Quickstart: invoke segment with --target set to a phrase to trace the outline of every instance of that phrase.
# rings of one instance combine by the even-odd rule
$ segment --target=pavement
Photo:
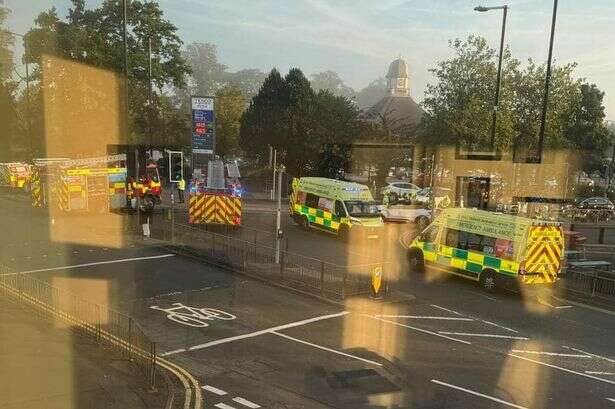
[[[27,310],[16,304],[0,300],[0,388],[0,407],[4,409],[67,409],[78,408],[105,409],[114,408],[119,409],[164,408],[167,400],[167,384],[161,383],[156,391],[150,390],[147,382],[135,366],[115,352],[100,346],[92,339],[54,324],[35,315],[32,310]]]
[[[396,303],[375,302],[364,298],[348,298],[343,305],[334,305],[225,271],[153,246],[104,247],[93,241],[87,245],[73,237],[70,242],[52,242],[49,247],[62,246],[64,256],[51,258],[50,253],[26,251],[0,252],[0,263],[13,263],[11,268],[68,289],[75,289],[130,315],[151,339],[157,342],[159,354],[190,371],[202,384],[205,408],[231,409],[260,408],[336,408],[340,409],[461,408],[610,408],[615,404],[615,317],[608,311],[568,302],[557,294],[485,294],[472,282],[430,271],[423,275],[407,275],[401,267],[390,284],[398,292],[415,295],[412,301]],[[359,258],[363,249],[342,243],[327,235],[292,229],[290,246],[308,249],[331,258],[342,249],[349,259]],[[15,220],[1,220],[0,228],[10,232]]]

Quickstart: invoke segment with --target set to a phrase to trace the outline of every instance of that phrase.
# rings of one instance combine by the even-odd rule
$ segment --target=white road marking
[[[442,320],[465,321],[475,321],[470,318],[456,317],[452,317],[430,316],[424,316],[402,315],[375,315],[376,318],[397,318],[420,319]]]
[[[227,392],[225,391],[210,385],[205,385],[201,388],[207,391],[215,394],[219,396],[222,396],[227,395]]]
[[[615,402],[615,398],[606,398],[608,401]]]
[[[528,408],[491,396],[487,395],[477,392],[461,387],[433,379],[430,381],[439,385],[444,386],[461,391],[477,396],[491,400],[505,405],[519,409],[526,409]]]
[[[615,315],[615,311],[611,311],[603,308],[596,307],[582,303],[564,299],[552,295],[553,298],[561,302],[565,302],[569,304],[590,310],[599,312],[610,315]]]
[[[610,380],[601,378],[591,375],[579,372],[558,366],[529,358],[514,354],[508,353],[509,356],[546,366],[566,372],[574,374],[592,379],[603,382],[615,385],[615,381]]]
[[[99,265],[111,264],[128,262],[145,260],[166,258],[175,256],[175,254],[163,254],[163,255],[140,257],[128,258],[88,263],[73,265],[56,267],[41,269],[24,271],[14,274],[26,274],[58,270],[78,268]],[[43,257],[47,257],[44,254]]]
[[[432,307],[445,311],[461,316],[462,314],[453,310],[446,308],[433,304],[431,304]]]
[[[602,356],[592,353],[579,349],[567,346],[563,346],[563,348],[569,349],[574,351],[589,355],[593,357],[599,358],[607,361],[613,363],[615,363],[615,360]]]
[[[539,355],[556,356],[566,357],[585,358],[592,358],[592,356],[591,355],[581,354],[570,354],[562,353],[548,352],[542,351],[522,350],[518,350],[514,349],[510,352],[518,353],[535,354]]]
[[[219,404],[215,404],[214,406],[220,409],[236,409],[235,407],[228,405],[224,403],[217,403]]]
[[[186,352],[186,349],[185,349],[181,348],[183,349],[178,349],[170,351],[164,352],[166,353],[162,353],[159,355],[163,357],[166,356],[171,355],[183,352]]]
[[[395,325],[401,326],[407,328],[420,332],[436,336],[454,341],[466,344],[471,345],[471,342],[455,338],[450,337],[431,331],[419,328],[393,321],[366,315],[367,316],[380,321],[389,323]]]
[[[232,399],[232,400],[247,407],[254,409],[260,408],[261,406],[255,403],[241,397],[236,397]]]
[[[236,336],[224,338],[193,346],[188,348],[189,351],[197,350],[214,346],[239,340],[258,336],[276,331],[295,327],[319,321],[343,316],[350,313],[347,311],[343,311],[338,313],[320,316],[304,320],[282,325],[269,328],[262,330]],[[172,355],[181,352],[186,352],[184,351],[179,350],[167,352],[164,356]]]
[[[518,331],[508,327],[503,326],[493,322],[484,320],[481,320],[483,323],[497,327],[514,333],[518,333]]]
[[[570,305],[555,306],[546,301],[539,297],[537,297],[537,302],[543,305],[548,306],[555,309],[563,309],[572,308],[572,306]]]
[[[359,360],[366,363],[377,366],[382,366],[382,364],[380,363],[363,358],[326,347],[293,337],[289,336],[285,334],[273,331],[271,333],[278,336],[297,342],[330,352],[340,355]]]
[[[493,334],[471,333],[457,332],[440,331],[437,333],[446,335],[469,336],[479,337],[498,338],[509,339],[522,340],[526,340],[530,339],[526,337]]]
[[[583,371],[587,374],[596,375],[603,375],[610,376],[615,375],[615,372],[610,372],[592,371]]]

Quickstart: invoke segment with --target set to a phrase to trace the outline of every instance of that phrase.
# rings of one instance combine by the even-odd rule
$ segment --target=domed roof
[[[409,78],[407,63],[403,59],[399,58],[390,64],[388,72],[385,78]]]

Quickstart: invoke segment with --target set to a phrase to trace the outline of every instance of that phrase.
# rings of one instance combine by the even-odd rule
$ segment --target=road
[[[540,408],[615,407],[615,380],[614,315],[560,302],[553,298],[481,293],[473,283],[430,273],[396,279],[395,288],[417,297],[413,302],[397,303],[377,302],[362,298],[352,298],[337,306],[259,282],[168,252],[158,247],[136,243],[113,247],[81,242],[75,235],[70,243],[46,242],[44,236],[31,243],[12,235],[4,235],[4,250],[13,243],[13,249],[0,254],[0,264],[69,289],[132,315],[148,335],[157,342],[159,353],[189,370],[202,383],[206,408],[446,408],[451,407],[486,408]],[[339,242],[310,232],[296,231],[309,243],[326,243],[325,248]],[[6,232],[17,232],[16,219],[2,219],[0,227]],[[34,218],[32,231],[39,232]],[[56,224],[46,230],[62,228]]]

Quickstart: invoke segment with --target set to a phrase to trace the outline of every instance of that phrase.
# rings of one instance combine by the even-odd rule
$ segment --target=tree
[[[0,6],[0,161],[7,161],[12,158],[14,148],[19,136],[19,126],[18,115],[16,109],[16,100],[17,84],[13,81],[12,76],[14,68],[14,64],[12,48],[14,44],[14,36],[7,31],[5,27],[5,23],[9,13],[5,7]]]
[[[323,90],[328,90],[334,95],[349,98],[353,97],[355,93],[353,89],[344,84],[343,80],[340,78],[338,73],[334,71],[329,70],[324,72],[316,73],[311,75],[311,85],[315,92]]]
[[[241,91],[246,101],[249,100],[257,94],[266,77],[265,73],[257,69],[243,69],[236,72],[225,73],[225,86],[233,86]]]
[[[431,71],[436,81],[427,85],[423,105],[426,111],[421,130],[421,140],[428,146],[445,145],[462,146],[477,151],[490,150],[490,132],[496,72],[496,51],[488,46],[484,38],[471,36],[465,41],[460,40],[450,41],[455,56],[439,63]],[[574,77],[575,63],[562,66],[553,66],[545,135],[545,149],[583,149],[597,152],[603,149],[607,137],[602,125],[604,115],[600,91],[588,85],[583,85],[582,80]],[[497,118],[495,145],[501,151],[514,150],[517,157],[532,156],[537,147],[544,90],[545,67],[530,60],[524,66],[511,56],[509,48],[505,48],[503,56],[502,80]]]
[[[275,68],[265,80],[257,95],[253,98],[241,122],[240,141],[242,147],[247,154],[262,159],[266,158],[268,145],[277,149],[280,159],[287,167],[288,173],[297,176],[312,175],[339,175],[339,171],[347,169],[347,153],[342,146],[352,143],[359,133],[361,126],[358,109],[347,98],[336,96],[325,90],[315,93],[307,79],[299,69],[293,67],[283,79]]]
[[[240,124],[241,119],[245,106],[245,100],[242,91],[235,87],[227,86],[216,92],[216,150],[217,154],[223,157],[238,155],[240,150],[239,146]]]
[[[583,161],[582,166],[584,171],[590,173],[596,171],[600,171],[604,170],[605,152],[608,146],[613,144],[613,136],[610,132],[605,123],[605,109],[603,104],[604,92],[600,91],[595,84],[583,83],[580,87],[581,100],[579,104],[572,107],[573,111],[571,123],[565,133],[565,137],[571,146],[576,146],[583,152],[582,159]]]
[[[356,93],[355,99],[357,104],[359,108],[363,109],[367,109],[373,106],[381,99],[386,95],[386,80],[383,78],[378,78],[370,83],[370,84],[361,90]]]
[[[173,116],[166,113],[162,115],[160,107],[166,104],[162,99],[163,90],[169,87],[184,87],[185,77],[190,71],[180,52],[182,43],[177,34],[177,28],[163,17],[163,13],[157,3],[132,0],[128,12],[128,48],[130,69],[128,74],[129,100],[129,143],[149,143],[149,137],[153,132],[153,125]],[[34,71],[34,78],[40,78],[41,71],[40,62],[43,54],[53,55],[91,66],[122,73],[124,67],[122,33],[123,16],[116,0],[106,0],[96,9],[87,9],[84,0],[72,0],[72,6],[64,20],[60,19],[55,8],[39,14],[35,21],[35,27],[26,34],[25,44],[26,51],[24,60],[38,66]],[[149,38],[152,43],[152,81],[154,85],[153,106],[147,104],[148,86],[148,56],[147,51]],[[166,123],[163,127],[172,131],[167,140],[179,141],[184,138],[183,129],[168,127]],[[176,109],[171,105],[166,105],[165,109]]]
[[[209,95],[213,95],[226,84],[225,78],[227,66],[218,62],[216,45],[209,43],[202,43],[196,42],[187,45],[186,50],[182,53],[187,63],[191,68],[192,72],[191,76],[190,91],[192,94],[205,96]]]

